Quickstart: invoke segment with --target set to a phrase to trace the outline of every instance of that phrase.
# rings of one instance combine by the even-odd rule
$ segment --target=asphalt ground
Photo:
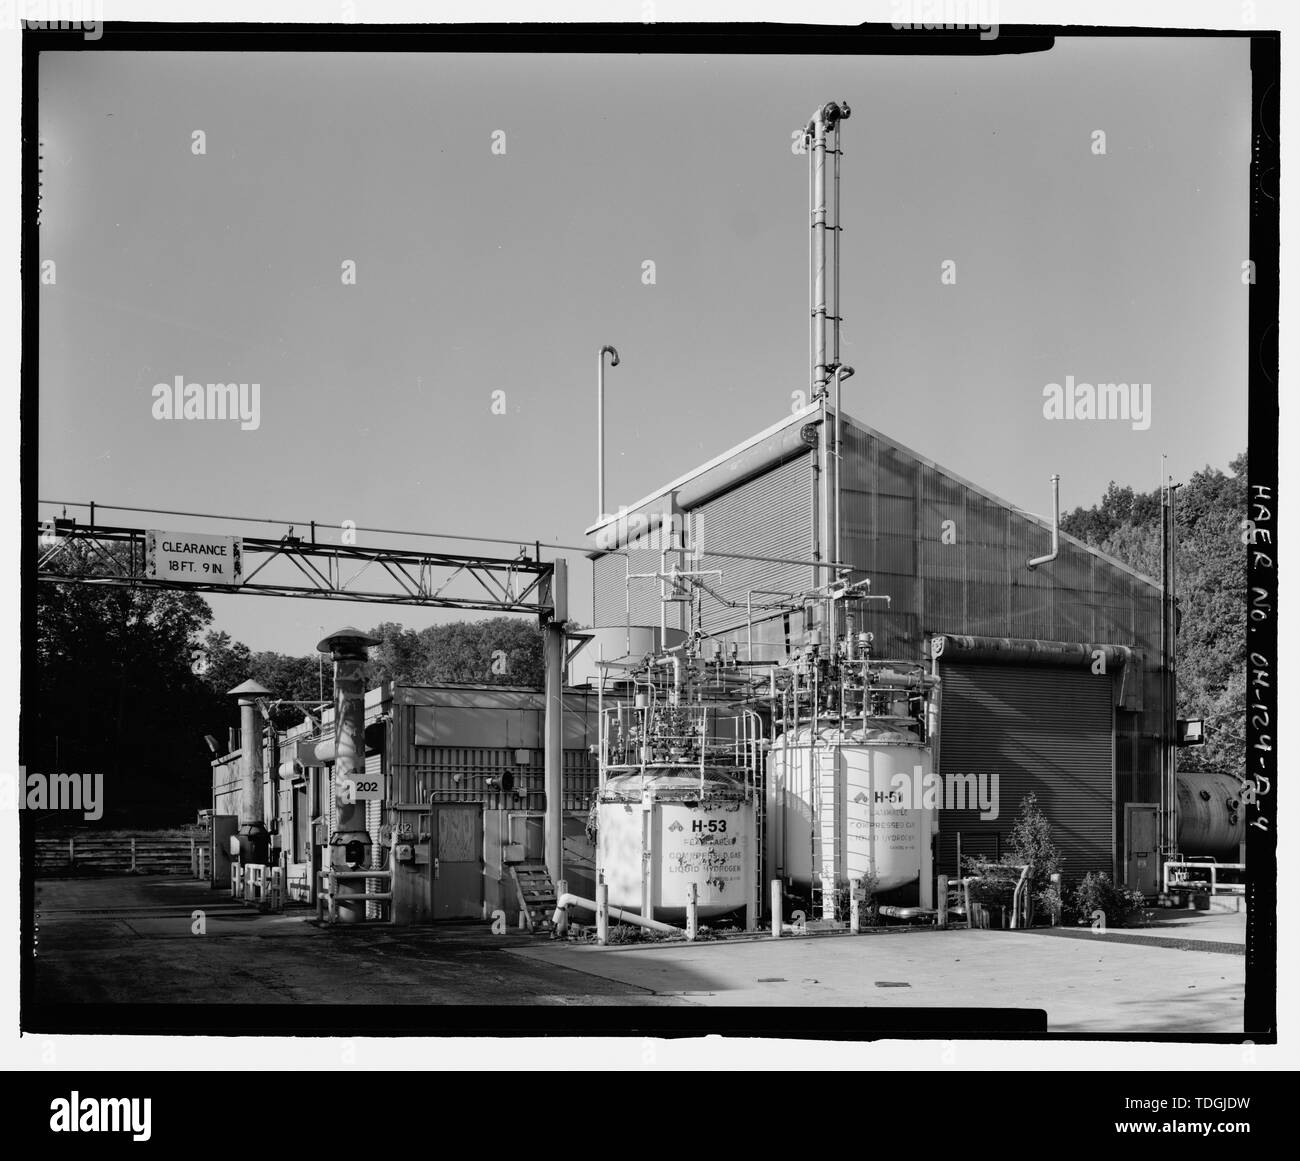
[[[505,954],[510,947],[534,942],[528,934],[491,935],[485,922],[411,929],[381,924],[328,928],[316,924],[313,910],[291,909],[281,914],[263,914],[193,880],[168,875],[36,881],[36,955],[28,964],[34,1002],[49,1004],[347,1004],[390,1005],[675,1004],[678,1000],[562,965],[522,960]],[[204,934],[195,934],[195,911],[203,912]]]
[[[873,930],[859,935],[748,936],[714,940],[600,947],[513,932],[494,937],[485,922],[402,929],[385,924],[322,928],[307,909],[264,915],[203,884],[176,876],[38,880],[36,885],[37,954],[26,965],[35,1002],[58,1005],[335,1004],[485,1006],[693,1006],[699,1008],[1037,1008],[1046,1011],[1048,1032],[1115,1035],[1237,1033],[1243,1029],[1245,914],[1158,912],[1151,927],[1101,934],[1079,931]],[[203,912],[203,934],[196,933],[196,911]]]

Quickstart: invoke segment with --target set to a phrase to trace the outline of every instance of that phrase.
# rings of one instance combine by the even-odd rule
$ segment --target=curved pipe
[[[1052,545],[1050,554],[1027,560],[1026,568],[1033,570],[1040,565],[1055,561],[1059,553],[1059,485],[1060,477],[1057,473],[1051,476],[1053,503]]]
[[[607,909],[610,918],[632,923],[649,929],[671,934],[683,934],[682,929],[654,920],[646,919],[637,914],[610,905]],[[562,913],[567,907],[576,905],[595,913],[598,907],[595,901],[576,896],[570,893],[565,893],[558,898],[552,922],[556,927],[560,922]]]
[[[934,909],[921,907],[883,905],[878,907],[878,915],[886,917],[904,919],[910,919],[938,914]]]
[[[620,359],[617,350],[611,345],[603,345],[598,354],[598,390],[597,413],[598,441],[597,455],[598,463],[598,523],[606,520],[605,495],[604,419],[604,382],[605,356],[608,352],[611,356],[610,366],[619,366]]]
[[[1026,882],[1030,867],[1022,864],[1021,873],[1014,890],[1011,920],[1012,929],[1017,928],[1017,921],[1021,904],[1022,892],[1026,887]]]

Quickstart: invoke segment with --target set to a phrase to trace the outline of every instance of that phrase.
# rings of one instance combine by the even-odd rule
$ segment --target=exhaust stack
[[[810,163],[810,389],[813,399],[827,394],[833,368],[839,364],[840,350],[839,252],[840,248],[840,123],[851,115],[847,103],[829,102],[817,110],[805,130],[804,140]],[[833,158],[830,207],[827,202],[826,160],[828,152]],[[829,358],[827,350],[827,322],[832,323]],[[831,235],[828,259],[827,233]]]
[[[334,765],[332,789],[336,802],[337,828],[329,839],[330,866],[337,871],[359,871],[369,865],[371,841],[366,826],[365,801],[356,799],[355,784],[365,774],[364,708],[365,692],[364,672],[368,646],[381,643],[375,638],[348,625],[323,639],[317,646],[319,652],[331,654],[334,665]],[[365,901],[348,903],[346,895],[365,895],[364,880],[338,879],[336,890],[339,922],[362,922],[365,917]]]
[[[266,865],[269,859],[270,837],[265,825],[261,715],[258,700],[270,695],[270,691],[251,679],[227,692],[229,696],[238,697],[240,716],[241,786],[240,829],[230,840],[230,854],[244,864]]]

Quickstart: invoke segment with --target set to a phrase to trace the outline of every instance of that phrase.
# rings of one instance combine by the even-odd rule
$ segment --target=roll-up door
[[[941,809],[937,872],[956,875],[958,833],[963,854],[996,857],[1005,850],[1023,799],[1032,792],[1052,826],[1053,838],[1065,857],[1064,873],[1074,878],[1088,871],[1105,871],[1114,876],[1114,801],[1113,679],[1080,669],[953,663],[942,665],[942,711],[939,765],[944,787],[974,785],[988,795],[996,787],[998,817],[982,820],[978,809]],[[967,776],[960,785],[953,782],[959,775]]]

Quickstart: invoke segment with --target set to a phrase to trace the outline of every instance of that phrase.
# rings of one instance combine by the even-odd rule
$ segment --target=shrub
[[[1063,921],[1068,910],[1065,892],[1055,883],[1049,883],[1048,886],[1034,893],[1033,897],[1035,904],[1036,910],[1050,921],[1054,919],[1058,922]]]
[[[1139,892],[1118,887],[1106,872],[1088,872],[1074,890],[1071,910],[1076,923],[1089,923],[1095,911],[1100,910],[1105,914],[1107,926],[1119,927],[1134,913],[1142,909],[1145,903],[1144,896]]]
[[[1032,793],[1021,801],[1019,816],[1008,837],[1010,862],[1030,865],[1030,885],[1036,894],[1050,886],[1051,876],[1061,871],[1065,861],[1052,836],[1051,824],[1037,803],[1036,795]]]

